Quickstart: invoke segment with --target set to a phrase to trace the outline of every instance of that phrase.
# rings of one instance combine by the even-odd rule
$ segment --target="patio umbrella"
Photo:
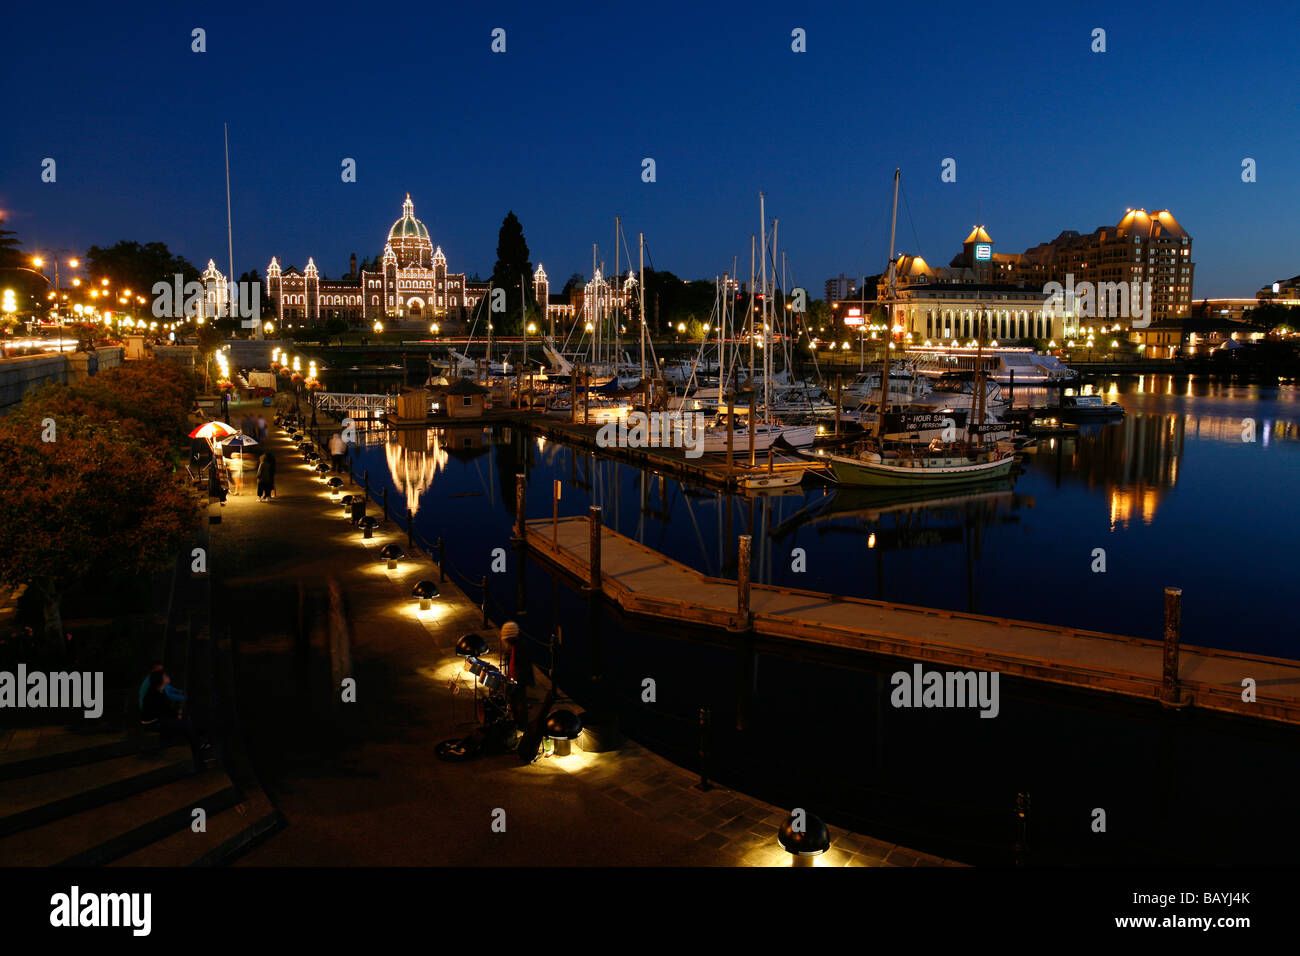
[[[260,444],[257,439],[247,435],[241,434],[234,434],[220,440],[220,444],[226,449],[237,449],[242,452],[247,450],[249,446]],[[244,463],[241,457],[240,466],[241,476],[244,469]]]
[[[238,430],[223,422],[213,420],[196,427],[188,436],[191,438],[221,439],[228,436],[237,434]]]

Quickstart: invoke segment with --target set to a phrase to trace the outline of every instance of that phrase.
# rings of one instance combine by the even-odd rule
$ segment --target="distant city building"
[[[351,258],[350,271],[345,277],[333,280],[322,278],[312,257],[304,270],[282,268],[279,257],[273,257],[268,266],[265,281],[268,304],[281,322],[317,322],[331,318],[342,318],[355,325],[376,321],[426,323],[448,319],[463,321],[486,292],[487,283],[468,283],[464,273],[450,273],[441,246],[434,246],[426,225],[414,217],[414,205],[408,193],[400,217],[391,228],[384,248],[379,271],[358,270],[355,253]]]
[[[828,303],[858,297],[858,280],[841,273],[838,277],[826,280],[825,285],[825,302]]]
[[[1300,276],[1295,276],[1288,279],[1278,280],[1263,288],[1257,293],[1256,298],[1260,304],[1272,304],[1286,306],[1295,306],[1300,305]]]
[[[1070,230],[1064,231],[1054,239],[1031,248],[1019,255],[994,257],[994,262],[1004,267],[1013,278],[1042,286],[1049,282],[1065,283],[1071,275],[1074,283],[1151,283],[1151,321],[1189,317],[1191,310],[1194,270],[1191,254],[1192,239],[1167,209],[1149,213],[1141,209],[1129,209],[1115,227],[1100,227],[1086,235]]]
[[[1054,316],[1043,309],[1047,296],[1040,288],[1015,278],[1006,258],[993,255],[993,241],[982,226],[976,226],[964,241],[962,251],[953,258],[948,267],[931,267],[921,256],[903,255],[898,258],[895,273],[896,298],[890,323],[894,334],[911,344],[966,344],[977,334],[982,318],[985,337],[1006,344],[1018,340],[1060,340],[1068,331],[1062,316]],[[880,278],[876,296],[883,301],[888,293],[888,273]]]

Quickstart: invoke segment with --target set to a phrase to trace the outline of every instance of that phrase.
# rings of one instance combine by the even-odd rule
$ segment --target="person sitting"
[[[177,705],[166,693],[165,688],[171,682],[165,670],[152,671],[149,677],[149,690],[145,693],[141,711],[141,724],[159,730],[165,740],[170,737],[183,736],[189,744],[196,773],[204,769],[204,751],[210,750],[210,744],[201,742],[190,718],[184,714],[184,704]]]
[[[146,695],[150,688],[150,679],[153,673],[166,670],[162,661],[154,661],[149,674],[143,679],[138,692],[138,705],[143,712],[143,709]],[[184,691],[172,685],[169,679],[164,684],[164,694],[179,707],[183,705],[187,696]]]

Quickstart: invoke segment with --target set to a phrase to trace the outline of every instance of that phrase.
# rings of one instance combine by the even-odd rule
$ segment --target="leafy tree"
[[[561,289],[560,294],[567,298],[575,291],[581,291],[584,287],[587,280],[582,273],[575,272],[570,276]]]
[[[172,282],[176,274],[182,275],[184,282],[198,280],[201,271],[183,257],[171,253],[164,242],[141,243],[123,240],[110,247],[90,246],[84,257],[88,273],[95,282],[107,277],[113,287],[123,287],[139,290],[138,294],[149,296],[154,284],[161,281]]]
[[[4,217],[0,214],[0,269],[3,273],[0,277],[0,285],[14,288],[20,307],[24,309],[31,307],[32,301],[40,301],[47,288],[46,284],[39,276],[24,270],[31,269],[31,263],[21,251],[21,244],[15,232],[3,228]]]
[[[62,646],[61,600],[68,590],[94,577],[110,580],[125,579],[161,566],[187,538],[198,520],[197,501],[175,475],[174,466],[157,453],[160,442],[179,440],[185,431],[150,432],[142,419],[121,416],[124,408],[134,415],[159,415],[156,426],[183,425],[192,386],[184,386],[168,367],[150,363],[143,367],[160,373],[156,389],[144,396],[142,372],[105,373],[102,381],[74,389],[56,385],[32,391],[18,408],[0,421],[0,463],[10,492],[0,497],[0,580],[9,586],[30,585],[44,602],[46,636],[53,646]],[[143,407],[145,402],[162,402],[151,411]]]
[[[520,331],[522,311],[525,303],[535,302],[531,280],[533,268],[529,258],[530,253],[518,218],[511,210],[503,220],[498,237],[497,257],[492,276],[492,287],[505,289],[505,315],[494,316],[493,323],[501,332]]]

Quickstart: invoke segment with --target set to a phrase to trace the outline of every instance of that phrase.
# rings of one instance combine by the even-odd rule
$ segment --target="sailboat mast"
[[[760,190],[760,226],[762,231],[761,248],[762,297],[763,307],[763,346],[764,352],[763,359],[764,381],[764,410],[766,415],[768,400],[767,387],[769,378],[767,371],[769,346],[768,339],[768,307],[769,293],[767,281],[767,253],[765,207],[765,197]],[[750,428],[754,427],[751,421]]]
[[[719,408],[724,407],[724,390],[725,368],[724,354],[725,344],[725,333],[727,321],[726,299],[729,295],[728,274],[724,271],[722,281],[722,288],[719,294],[718,359],[718,400]]]
[[[640,374],[643,381],[646,373],[645,364],[645,345],[646,333],[645,310],[644,255],[644,233],[640,231],[638,235],[639,249],[638,315],[640,327]]]
[[[889,375],[889,367],[890,363],[889,348],[892,331],[893,306],[895,294],[895,238],[899,184],[902,170],[896,167],[894,179],[893,207],[891,218],[890,253],[887,290],[885,327],[886,335],[882,350],[883,354],[880,404],[879,409],[880,436],[885,435],[885,417],[888,405]]]
[[[620,326],[621,290],[617,283],[621,281],[620,271],[621,267],[620,256],[620,217],[615,216],[615,240],[616,263],[614,274],[616,284],[612,291],[619,296],[613,299],[612,319],[613,323],[612,336],[614,353],[613,358],[617,378],[617,363],[621,357],[619,353],[621,348]]]

